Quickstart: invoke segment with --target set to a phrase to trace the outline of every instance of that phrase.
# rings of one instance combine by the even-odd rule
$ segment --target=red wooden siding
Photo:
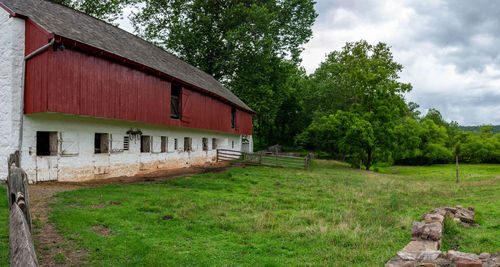
[[[171,83],[157,76],[99,57],[66,47],[64,51],[55,51],[51,49],[27,61],[25,88],[25,113],[48,112],[56,112],[126,120],[165,125],[194,128],[245,134],[252,134],[252,115],[242,110],[237,109],[237,129],[231,129],[231,106],[217,99],[197,91],[184,87],[182,91],[181,120],[170,119],[170,101]]]
[[[41,47],[47,44],[52,36],[51,34],[44,30],[39,26],[29,19],[26,19],[25,28],[25,37],[26,35],[25,44],[25,56],[26,56],[35,51]]]

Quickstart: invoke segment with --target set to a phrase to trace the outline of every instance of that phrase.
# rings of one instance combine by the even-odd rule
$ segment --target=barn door
[[[44,156],[36,156],[36,182],[50,181],[57,180],[58,178],[59,146],[60,142],[59,137],[57,132],[49,132],[49,145],[50,155]]]
[[[50,181],[57,180],[58,176],[58,160],[59,160],[58,156],[46,156],[42,157],[37,157],[36,160],[36,182]]]
[[[94,155],[94,175],[99,175],[108,174],[110,170],[110,150],[112,135],[110,134],[101,134],[100,137],[100,144],[101,142],[100,149],[102,151],[106,151],[103,153],[99,153]]]

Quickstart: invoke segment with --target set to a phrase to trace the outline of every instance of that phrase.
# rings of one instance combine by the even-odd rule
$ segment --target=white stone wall
[[[20,120],[21,108],[22,78],[24,55],[25,33],[25,20],[17,18],[10,18],[8,13],[4,9],[0,8],[0,179],[5,179],[7,176],[7,159],[9,154],[13,153],[18,149],[19,139]]]
[[[21,155],[22,166],[28,174],[30,182],[36,182],[49,180],[68,181],[81,181],[123,176],[133,176],[170,168],[188,167],[192,165],[199,165],[215,161],[216,150],[212,149],[212,137],[217,139],[218,148],[241,150],[242,142],[242,135],[201,130],[148,124],[106,119],[51,113],[40,113],[24,116],[23,147]],[[43,131],[58,132],[58,156],[36,156],[36,131]],[[130,151],[122,151],[124,136],[129,136],[125,133],[131,129],[140,129],[143,135],[153,136],[153,152],[147,153],[140,153],[140,139],[130,140]],[[112,138],[112,148],[120,151],[103,154],[94,154],[94,143],[95,133],[109,133]],[[184,137],[192,137],[192,152],[184,152]],[[161,136],[168,137],[167,153],[160,153]],[[202,151],[202,138],[208,138],[208,151]],[[178,149],[174,151],[174,138],[178,139]],[[246,137],[252,142],[251,136]]]

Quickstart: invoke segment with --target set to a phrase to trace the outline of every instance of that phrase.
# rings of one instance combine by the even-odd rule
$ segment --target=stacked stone
[[[425,266],[429,267],[446,266],[471,267],[477,266],[488,267],[500,267],[500,253],[492,255],[485,253],[479,255],[455,251],[451,250],[447,252],[440,251],[442,241],[443,225],[445,216],[450,217],[468,227],[479,227],[474,220],[474,208],[470,206],[467,210],[460,206],[455,208],[447,207],[441,207],[434,210],[421,216],[420,219],[424,218],[422,222],[414,221],[412,228],[412,238],[409,244],[396,254],[398,255],[392,259],[384,266],[389,267],[398,267],[403,266],[407,267],[418,266]]]

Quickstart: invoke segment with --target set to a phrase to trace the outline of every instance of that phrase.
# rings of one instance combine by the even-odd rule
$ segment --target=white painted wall
[[[17,18],[10,18],[8,13],[4,9],[0,8],[0,179],[5,179],[7,176],[7,157],[18,149],[19,139],[22,87],[22,78],[24,55],[25,33],[25,20]]]
[[[70,181],[79,181],[124,176],[131,176],[171,168],[178,168],[215,162],[216,150],[212,150],[212,138],[218,138],[218,148],[241,150],[242,140],[242,135],[186,128],[182,128],[97,118],[51,113],[40,113],[24,116],[23,147],[21,155],[22,167],[27,172],[30,182],[49,180]],[[95,133],[108,133],[112,135],[112,148],[123,150],[123,139],[129,129],[140,129],[144,135],[153,136],[154,151],[150,153],[140,153],[140,139],[130,140],[130,151],[112,152],[108,154],[94,154],[94,143]],[[59,131],[59,156],[36,156],[36,131]],[[192,152],[183,152],[184,137],[192,137]],[[161,136],[168,137],[167,153],[160,153]],[[203,137],[208,138],[208,151],[202,151],[202,141]],[[174,138],[178,139],[178,149],[174,150]],[[61,148],[66,149],[66,153],[61,153]],[[246,136],[251,141],[251,136]],[[234,148],[231,147],[234,141]]]

